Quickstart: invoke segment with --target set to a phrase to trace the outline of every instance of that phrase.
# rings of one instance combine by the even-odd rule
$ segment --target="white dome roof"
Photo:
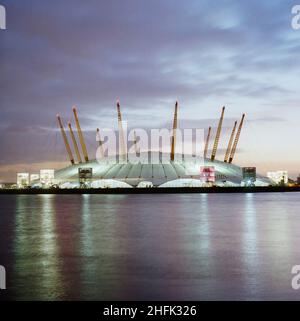
[[[93,174],[93,181],[100,181],[96,184],[104,185],[106,180],[111,180],[128,184],[125,186],[137,186],[142,182],[146,181],[151,183],[155,186],[159,186],[168,182],[175,181],[181,179],[194,179],[199,181],[200,177],[200,166],[213,166],[215,170],[216,181],[217,185],[223,185],[227,182],[234,185],[240,185],[242,180],[242,169],[235,165],[216,160],[213,162],[209,159],[205,159],[203,163],[180,160],[176,161],[165,161],[162,163],[153,164],[149,163],[145,164],[140,162],[134,163],[120,163],[113,159],[106,159],[99,162],[95,160],[87,163],[73,165],[62,169],[55,172],[55,178],[58,183],[69,182],[78,182],[78,168],[92,168]],[[269,184],[270,182],[268,178],[257,175],[257,184]]]

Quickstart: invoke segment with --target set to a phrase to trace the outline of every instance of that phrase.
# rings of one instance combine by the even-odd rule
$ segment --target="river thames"
[[[264,193],[260,194],[209,194],[109,195],[0,195],[0,265],[6,266],[7,290],[0,290],[0,299],[19,300],[272,300],[300,300],[300,290],[291,289],[292,267],[300,264],[300,193]]]

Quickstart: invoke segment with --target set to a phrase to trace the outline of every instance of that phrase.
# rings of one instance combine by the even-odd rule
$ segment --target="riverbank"
[[[173,187],[163,188],[154,188],[156,187],[148,188],[102,188],[98,189],[92,188],[68,189],[53,189],[55,188],[45,189],[0,189],[0,195],[3,194],[5,195],[10,194],[14,195],[17,194],[26,194],[24,195],[33,194],[163,194],[186,193],[248,193],[291,192],[300,192],[300,186],[265,186],[263,187],[183,187],[177,188]]]

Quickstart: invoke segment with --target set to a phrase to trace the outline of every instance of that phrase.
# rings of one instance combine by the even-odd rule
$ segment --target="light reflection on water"
[[[7,299],[40,300],[80,299],[103,300],[183,299],[187,300],[226,299],[300,299],[300,292],[291,289],[291,266],[300,263],[300,215],[299,211],[300,199],[298,193],[276,194],[204,194],[154,195],[35,195],[1,196],[0,209],[0,263],[7,268],[8,282]]]

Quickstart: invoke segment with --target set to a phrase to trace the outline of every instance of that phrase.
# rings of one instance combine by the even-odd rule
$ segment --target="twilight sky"
[[[171,125],[175,100],[179,99],[179,126],[192,127],[206,128],[210,125],[216,126],[222,106],[226,106],[226,120],[220,147],[225,149],[229,136],[229,127],[246,112],[246,120],[235,162],[241,165],[257,166],[262,175],[268,170],[287,169],[293,178],[300,172],[300,149],[298,145],[300,112],[300,32],[291,28],[291,8],[298,1],[276,0],[269,1],[137,0],[90,1],[68,0],[0,0],[7,10],[7,30],[0,32],[0,181],[15,181],[17,171],[36,171],[41,168],[65,166],[67,157],[56,124],[55,116],[59,111],[65,122],[71,118],[71,106],[77,105],[82,126],[86,131],[86,137],[91,158],[95,157],[96,145],[94,132],[96,127],[116,127],[116,99],[120,99],[124,119],[132,126],[157,128]],[[222,159],[224,155],[220,152],[216,157]]]

